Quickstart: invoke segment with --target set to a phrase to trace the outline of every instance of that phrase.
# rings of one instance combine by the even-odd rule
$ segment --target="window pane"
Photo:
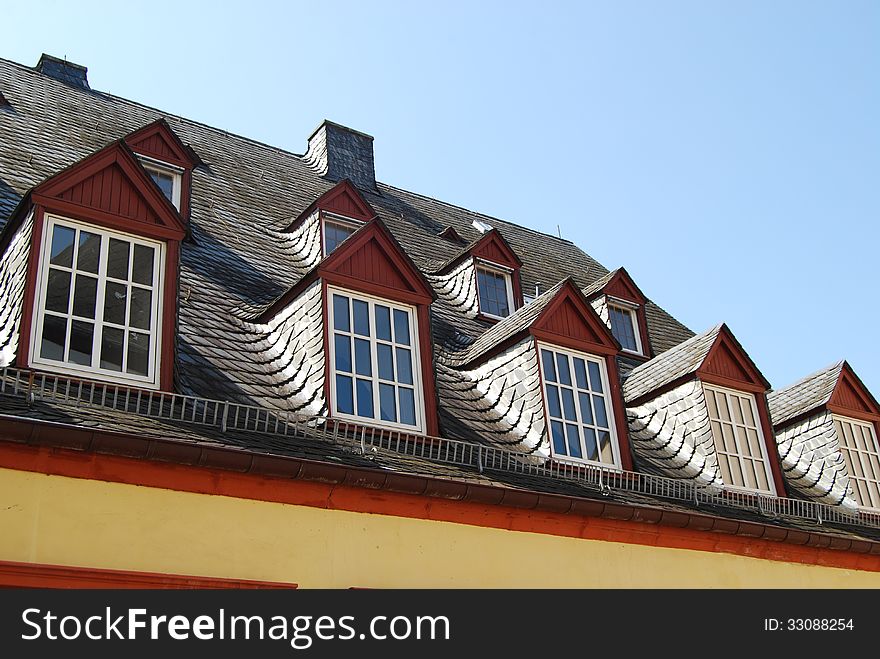
[[[610,432],[602,430],[598,432],[600,452],[600,458],[603,463],[610,464],[614,464],[613,450]]]
[[[40,357],[58,361],[63,361],[64,357],[64,348],[66,339],[67,319],[45,314],[43,322],[43,329],[41,337],[41,346]]]
[[[544,377],[547,382],[557,382],[555,366],[552,352],[542,349],[541,352],[544,371]]]
[[[334,293],[333,301],[334,329],[350,332],[349,311],[348,298]]]
[[[477,269],[478,290],[480,307],[481,312],[504,318],[510,314],[508,294],[507,277],[502,274],[482,269]]]
[[[377,350],[378,370],[379,378],[384,380],[393,381],[394,377],[392,350],[390,346],[383,344],[377,344]]]
[[[566,430],[568,442],[569,453],[571,457],[582,458],[583,456],[580,444],[580,438],[577,426],[572,424],[566,424]]]
[[[131,374],[141,375],[144,376],[148,375],[149,355],[149,335],[135,332],[128,332],[128,350],[126,371]]]
[[[394,341],[399,344],[406,345],[410,345],[409,319],[407,313],[398,309],[394,309]]]
[[[361,379],[357,379],[357,412],[358,416],[374,418],[373,394],[372,381]]]
[[[101,346],[100,366],[103,368],[122,372],[124,331],[120,329],[105,327],[103,331]]]
[[[735,396],[731,396],[731,406],[733,409],[733,418],[734,422],[740,425],[744,425],[743,416],[741,408],[741,400]]]
[[[355,339],[355,361],[356,373],[359,375],[368,376],[372,375],[372,364],[370,348],[370,341],[362,339]]]
[[[335,364],[336,371],[348,372],[352,372],[352,363],[350,338],[345,335],[337,334],[334,334]]]
[[[376,305],[374,313],[376,328],[376,337],[381,340],[388,341],[392,341],[391,331],[390,308],[382,305]]]
[[[755,426],[757,425],[755,421],[752,409],[751,400],[749,399],[742,399],[742,411],[745,423],[750,426]]]
[[[611,328],[613,336],[617,339],[623,349],[633,351],[637,351],[637,346],[633,324],[632,313],[628,310],[609,305],[609,316],[611,323]]]
[[[585,436],[585,443],[587,454],[587,459],[595,461],[599,461],[599,452],[594,428],[584,428]]]
[[[129,260],[130,243],[114,238],[110,238],[109,243],[107,270],[107,276],[123,280],[128,280]]]
[[[715,393],[717,405],[721,420],[727,422],[731,421],[730,413],[727,400],[727,395],[717,391]]]
[[[50,254],[50,264],[68,267],[72,267],[73,257],[73,248],[75,233],[74,229],[58,225],[54,225]]]
[[[405,424],[414,426],[416,425],[415,412],[414,390],[404,387],[399,388],[400,410],[400,422]]]
[[[134,244],[134,256],[132,272],[132,280],[137,283],[153,286],[153,278],[154,248],[138,244]]]
[[[91,233],[86,231],[80,231],[79,244],[77,259],[77,270],[98,274],[101,241],[102,237],[98,234]]]
[[[129,323],[131,327],[146,330],[150,330],[151,314],[152,307],[151,302],[152,294],[150,290],[136,287],[131,287],[131,303]]]
[[[575,406],[573,392],[571,389],[565,388],[561,389],[562,396],[564,416],[566,420],[572,421],[576,421],[577,419],[575,411]]]
[[[49,268],[46,299],[46,309],[66,314],[68,309],[70,290],[70,282],[71,276],[70,272]]]
[[[556,359],[559,379],[560,383],[570,386],[572,384],[568,358],[567,355],[560,353],[556,353]]]
[[[599,366],[597,363],[590,361],[588,364],[589,370],[591,390],[595,392],[602,393],[603,389]]]
[[[75,281],[75,285],[73,309],[73,314],[77,316],[94,319],[97,293],[98,278],[77,274]]]
[[[379,384],[380,398],[380,410],[381,420],[397,422],[397,418],[395,400],[395,386],[386,384]]]
[[[561,406],[559,396],[558,387],[551,385],[546,387],[550,416],[558,418],[562,418]]]
[[[410,350],[405,348],[396,348],[397,368],[397,382],[404,384],[413,384],[412,363]]]
[[[602,396],[592,395],[596,419],[596,425],[601,428],[609,428],[604,399]]]
[[[368,303],[357,299],[352,300],[354,323],[354,333],[364,336],[370,336],[369,307]]]
[[[594,425],[593,415],[590,400],[590,395],[585,393],[578,393],[581,418],[582,423]]]
[[[567,455],[566,446],[562,423],[558,421],[551,421],[551,429],[553,444],[553,452],[556,454]]]
[[[588,389],[586,367],[585,360],[578,358],[574,358],[574,362],[575,378],[578,388],[583,389]]]
[[[352,377],[336,374],[336,410],[341,413],[350,414],[354,414],[353,390]]]
[[[105,322],[110,322],[115,324],[124,325],[126,312],[127,289],[126,285],[108,281],[105,287],[104,310],[103,318]]]
[[[91,364],[94,324],[82,321],[73,320],[72,325],[70,339],[70,347],[68,355],[68,361],[76,364],[89,366]]]

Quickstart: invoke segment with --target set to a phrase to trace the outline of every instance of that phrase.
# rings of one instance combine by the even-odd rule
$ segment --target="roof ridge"
[[[806,383],[817,378],[822,375],[830,371],[837,369],[841,369],[847,360],[843,359],[815,371],[782,388],[773,390],[768,393],[768,397],[782,394],[797,387],[802,386]]]

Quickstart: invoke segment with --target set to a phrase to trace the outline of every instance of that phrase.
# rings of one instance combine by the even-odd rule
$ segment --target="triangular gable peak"
[[[380,220],[376,218],[364,225],[322,262],[318,270],[320,276],[330,282],[344,287],[349,286],[375,294],[381,297],[418,304],[429,304],[434,298],[433,289]]]
[[[128,135],[124,140],[135,153],[152,158],[190,170],[195,164],[191,154],[164,119],[160,119]]]
[[[288,228],[287,231],[292,231],[306,218],[316,211],[320,210],[340,215],[366,223],[377,217],[376,213],[354,185],[347,179],[343,179],[332,188],[320,196],[306,208]]]
[[[619,345],[610,332],[572,281],[568,280],[553,299],[531,325],[531,334],[541,340],[572,349],[607,355],[616,354],[619,350]]]
[[[462,246],[467,245],[468,241],[461,237],[459,233],[450,225],[438,234],[440,238],[452,243]]]
[[[769,391],[770,385],[725,324],[719,332],[705,359],[697,370],[698,377],[708,382],[737,389],[742,389],[758,392]]]
[[[506,241],[496,229],[493,229],[488,232],[473,245],[470,250],[470,254],[477,258],[514,269],[518,269],[522,266],[522,262],[514,252]]]
[[[157,187],[124,142],[117,141],[48,179],[33,190],[33,202],[59,214],[150,237],[179,240],[185,235],[185,227],[178,212]]]
[[[622,267],[615,271],[610,279],[602,289],[601,292],[607,295],[639,305],[644,305],[647,299],[638,287],[625,269]]]
[[[880,421],[880,405],[857,376],[848,363],[844,362],[836,385],[827,405],[829,410],[842,415],[851,416],[865,420]]]

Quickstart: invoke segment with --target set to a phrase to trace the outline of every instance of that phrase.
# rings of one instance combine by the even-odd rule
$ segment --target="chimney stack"
[[[332,181],[336,181],[347,178],[358,188],[372,192],[377,192],[373,152],[373,137],[338,124],[325,120],[308,139],[308,149],[304,157],[306,163],[321,175]]]
[[[87,68],[83,66],[54,57],[43,53],[40,58],[36,66],[36,70],[44,74],[71,86],[86,90],[90,89],[87,77]]]

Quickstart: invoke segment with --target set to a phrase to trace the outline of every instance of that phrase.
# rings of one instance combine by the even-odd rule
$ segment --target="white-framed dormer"
[[[185,170],[181,167],[167,163],[151,157],[138,154],[138,159],[153,181],[177,210],[181,211],[181,199],[182,181]]]
[[[322,253],[324,257],[328,256],[346,239],[365,223],[362,221],[324,210],[320,211],[322,239]]]
[[[513,269],[479,258],[474,257],[474,263],[477,285],[479,312],[483,315],[493,319],[503,319],[515,311],[512,279]]]
[[[613,336],[620,343],[622,351],[640,356],[644,355],[643,343],[640,330],[639,313],[640,305],[607,294],[606,300],[609,324]]]
[[[875,512],[880,512],[880,452],[875,425],[870,422],[839,414],[833,414],[832,417],[841,451],[846,465],[851,487],[856,501],[860,507]]]

